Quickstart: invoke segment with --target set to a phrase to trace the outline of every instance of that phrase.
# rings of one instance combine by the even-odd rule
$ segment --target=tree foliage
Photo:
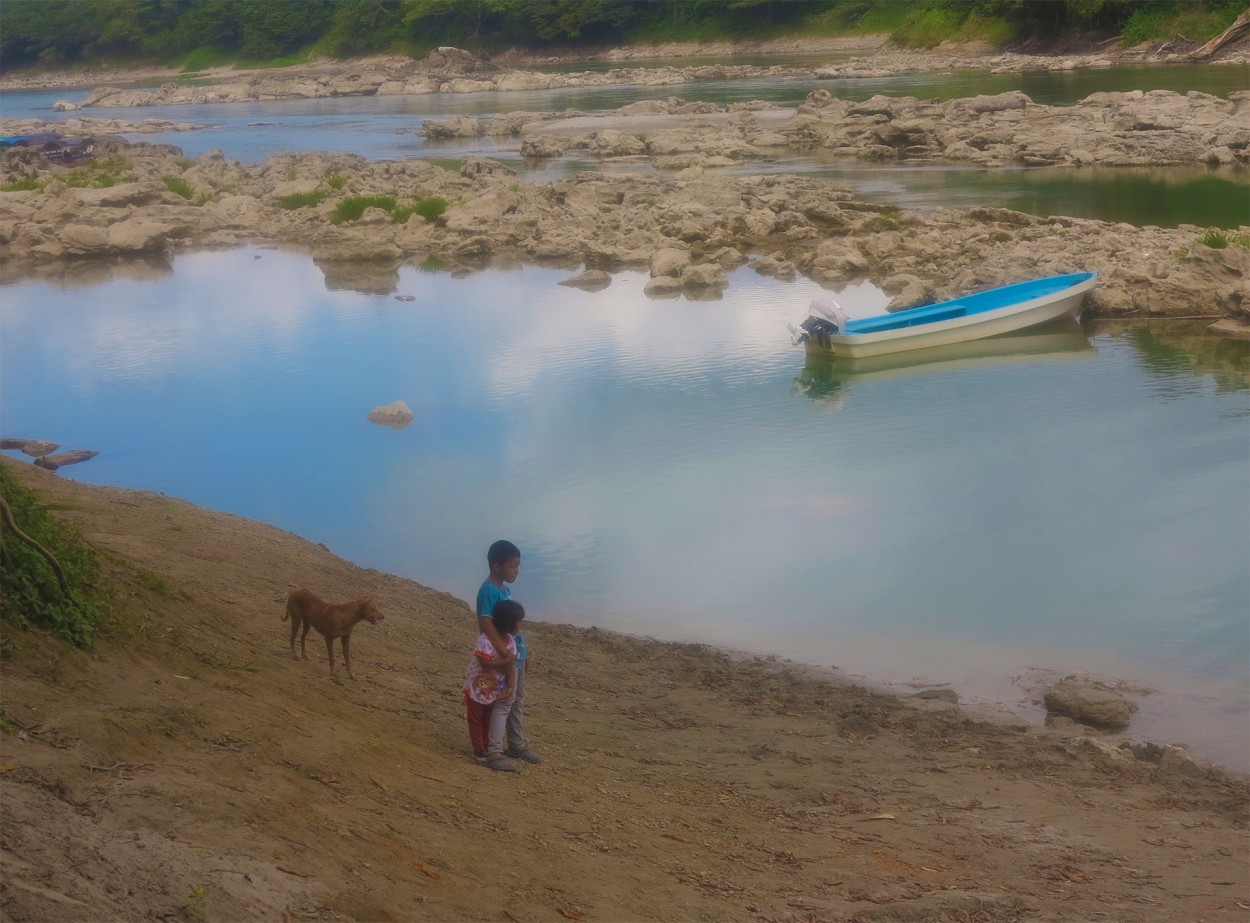
[[[420,51],[442,44],[487,48],[617,44],[639,40],[764,37],[770,35],[842,34],[869,29],[889,31],[896,40],[909,44],[924,44],[949,38],[990,37],[996,39],[1050,38],[1071,31],[1091,30],[1154,38],[1183,26],[1192,40],[1212,37],[1245,8],[1245,0],[914,0],[905,4],[899,0],[0,0],[0,68],[122,59],[177,61],[194,50],[210,50],[223,59],[262,61],[313,49],[341,57],[397,49]]]

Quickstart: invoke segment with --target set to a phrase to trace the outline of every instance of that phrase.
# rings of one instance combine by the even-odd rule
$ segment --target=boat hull
[[[809,343],[809,349],[846,358],[866,358],[971,341],[1016,332],[1079,314],[1085,296],[1097,279],[1092,272],[1029,283],[1023,283],[894,314],[851,321],[845,334],[830,335],[828,349]],[[1018,294],[1025,296],[1047,283],[1065,281],[1058,289],[1043,290],[1040,294],[997,306],[994,302]]]

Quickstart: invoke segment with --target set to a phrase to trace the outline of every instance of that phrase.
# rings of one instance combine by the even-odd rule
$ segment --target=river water
[[[774,653],[898,684],[950,683],[965,697],[1039,720],[1034,688],[1049,675],[1087,670],[1152,688],[1132,726],[1135,736],[1190,744],[1197,753],[1244,769],[1250,762],[1250,413],[1247,345],[1178,337],[1168,325],[1125,330],[1065,328],[928,355],[921,364],[844,367],[804,359],[785,331],[819,289],[805,279],[788,285],[738,270],[723,301],[647,300],[641,273],[619,273],[607,290],[591,294],[556,285],[567,274],[539,267],[456,276],[404,266],[394,280],[320,269],[305,253],[244,248],[179,255],[173,263],[85,264],[55,281],[8,281],[0,287],[0,435],[43,438],[104,453],[64,476],[166,493],[282,526],[354,560],[470,598],[484,574],[484,548],[503,535],[521,544],[525,565],[515,593],[538,618]],[[214,129],[154,139],[253,161],[279,150],[347,150],[370,157],[500,155],[538,179],[596,163],[527,164],[489,142],[434,146],[410,132],[425,117],[573,107],[599,112],[651,96],[798,102],[812,86],[787,80],[664,88],[339,100],[103,111],[86,114],[213,123]],[[870,199],[919,207],[984,204],[1141,223],[1245,224],[1245,172],[988,170],[825,163],[813,154],[755,168],[829,175]],[[1241,87],[1217,69],[931,78],[821,85],[843,94],[961,95],[1021,88],[1040,102],[1070,102],[1098,89],[1196,88],[1222,94]],[[403,431],[368,424],[368,410],[402,398],[417,416]],[[57,93],[0,96],[0,115],[46,115]],[[869,284],[838,294],[854,315],[881,311],[886,298]]]
[[[926,356],[924,365],[839,367],[805,359],[785,331],[819,289],[805,280],[786,285],[738,270],[723,301],[647,300],[644,273],[618,273],[609,289],[591,294],[556,285],[568,273],[535,267],[458,277],[402,267],[396,289],[416,301],[354,291],[361,281],[325,275],[305,254],[246,248],[180,255],[171,266],[109,267],[90,284],[12,283],[4,286],[0,326],[4,434],[44,438],[104,453],[65,474],[85,481],[155,490],[285,527],[355,561],[470,597],[484,573],[484,548],[505,535],[523,548],[524,568],[515,592],[536,617],[779,654],[893,682],[951,682],[967,699],[998,702],[1037,719],[1026,690],[1035,671],[1090,670],[1155,688],[1133,725],[1136,735],[1192,743],[1197,751],[1235,765],[1247,762],[1250,456],[1245,344],[1228,344],[1227,370],[1204,374],[1161,333],[1088,334],[1078,326]],[[403,431],[368,424],[368,410],[402,398],[417,418]],[[853,314],[879,312],[885,296],[868,284],[839,294]]]

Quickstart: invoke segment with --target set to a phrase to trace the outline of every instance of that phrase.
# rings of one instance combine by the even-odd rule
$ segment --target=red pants
[[[490,717],[494,707],[493,703],[484,705],[473,700],[466,695],[467,716],[471,743],[475,754],[486,754],[488,750],[488,737]]]

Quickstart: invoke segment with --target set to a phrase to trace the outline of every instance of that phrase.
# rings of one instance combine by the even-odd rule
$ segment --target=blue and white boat
[[[1056,276],[1009,285],[946,301],[863,318],[847,319],[831,298],[813,300],[811,313],[796,333],[795,341],[813,350],[829,352],[840,358],[865,358],[971,341],[1023,330],[1066,317],[1076,317],[1086,295],[1094,286],[1097,274],[1088,272]]]

